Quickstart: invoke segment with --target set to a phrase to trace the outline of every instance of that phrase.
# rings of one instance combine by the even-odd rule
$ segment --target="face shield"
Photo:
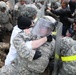
[[[32,35],[42,36],[46,36],[50,35],[54,28],[53,25],[54,24],[49,21],[45,19],[41,18],[37,21],[37,22],[34,28],[33,29],[32,33],[34,34]]]

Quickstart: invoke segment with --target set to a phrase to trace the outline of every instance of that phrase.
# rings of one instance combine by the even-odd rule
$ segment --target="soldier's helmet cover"
[[[35,9],[35,10],[39,10],[38,9],[35,4],[28,4],[27,3],[26,8],[31,7]]]
[[[26,7],[25,12],[25,14],[24,15],[29,18],[33,20],[33,17],[37,15],[37,10],[33,7]]]
[[[0,1],[0,8],[6,8],[7,5],[6,4],[4,1]]]
[[[54,27],[56,23],[56,20],[52,17],[48,16],[44,16],[44,17],[39,19],[36,24],[34,28],[33,29],[33,35],[42,36],[46,36],[50,35],[53,30]]]

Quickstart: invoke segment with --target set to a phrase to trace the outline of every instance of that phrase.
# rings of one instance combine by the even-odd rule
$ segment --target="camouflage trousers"
[[[61,69],[60,67],[60,70],[58,74],[59,75],[76,75],[76,64],[75,66],[76,62],[68,62],[70,63],[66,62],[65,64],[64,62]]]
[[[17,67],[13,65],[9,65],[7,66],[3,66],[0,70],[0,75],[41,75],[36,73],[30,71],[25,68],[24,70],[20,71],[19,71]]]
[[[1,24],[2,28],[7,29],[9,31],[11,31],[13,28],[12,24],[10,22],[6,24]]]

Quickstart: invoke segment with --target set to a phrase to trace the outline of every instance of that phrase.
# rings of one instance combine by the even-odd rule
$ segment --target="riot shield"
[[[41,9],[39,11],[36,19],[35,20],[36,23],[38,19],[43,17],[45,14],[45,7],[47,3],[47,0],[44,0],[44,4],[43,4]],[[35,1],[36,1],[37,0],[35,0]]]
[[[38,19],[39,18],[40,18],[44,16],[45,12],[45,8],[47,1],[48,0],[45,0],[40,12]]]
[[[57,31],[56,38],[55,51],[54,66],[54,70],[52,75],[57,75],[58,69],[59,58],[60,52],[60,47],[62,35],[62,23],[60,22],[58,22]]]

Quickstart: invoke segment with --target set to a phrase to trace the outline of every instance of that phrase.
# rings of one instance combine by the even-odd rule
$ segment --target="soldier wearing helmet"
[[[50,34],[52,34],[49,32],[52,32],[52,29],[56,22],[55,19],[51,18],[49,20],[46,16],[45,18],[40,18],[37,22],[34,28],[35,29],[30,30],[30,33],[28,29],[29,28],[27,28],[19,33],[15,38],[13,42],[14,42],[14,45],[17,51],[18,55],[16,59],[14,60],[14,64],[8,65],[9,66],[5,66],[0,70],[0,74],[3,75],[3,74],[6,75],[6,74],[10,75],[14,74],[19,75],[40,75],[46,68],[49,62],[49,56],[50,58],[53,54],[55,46],[53,45],[55,45],[55,41]],[[24,21],[22,24],[23,26],[23,23],[25,23],[25,21],[26,20],[21,20]],[[36,29],[36,35],[34,32]],[[28,31],[28,33],[25,32]],[[5,71],[4,73],[2,72]],[[37,28],[38,26],[38,30]],[[39,33],[40,31],[40,35]],[[39,54],[39,58],[38,56]],[[45,28],[42,28],[43,27]]]
[[[24,0],[19,0],[18,4],[17,2],[16,5],[15,4],[14,9],[16,13],[15,12],[16,16],[18,16],[16,15],[20,16],[24,14],[26,6],[26,1]]]
[[[11,16],[8,11],[7,8],[7,6],[5,2],[1,1],[0,4],[0,23],[2,27],[3,28],[4,28],[9,31],[11,31],[13,27],[11,23],[10,24]]]

